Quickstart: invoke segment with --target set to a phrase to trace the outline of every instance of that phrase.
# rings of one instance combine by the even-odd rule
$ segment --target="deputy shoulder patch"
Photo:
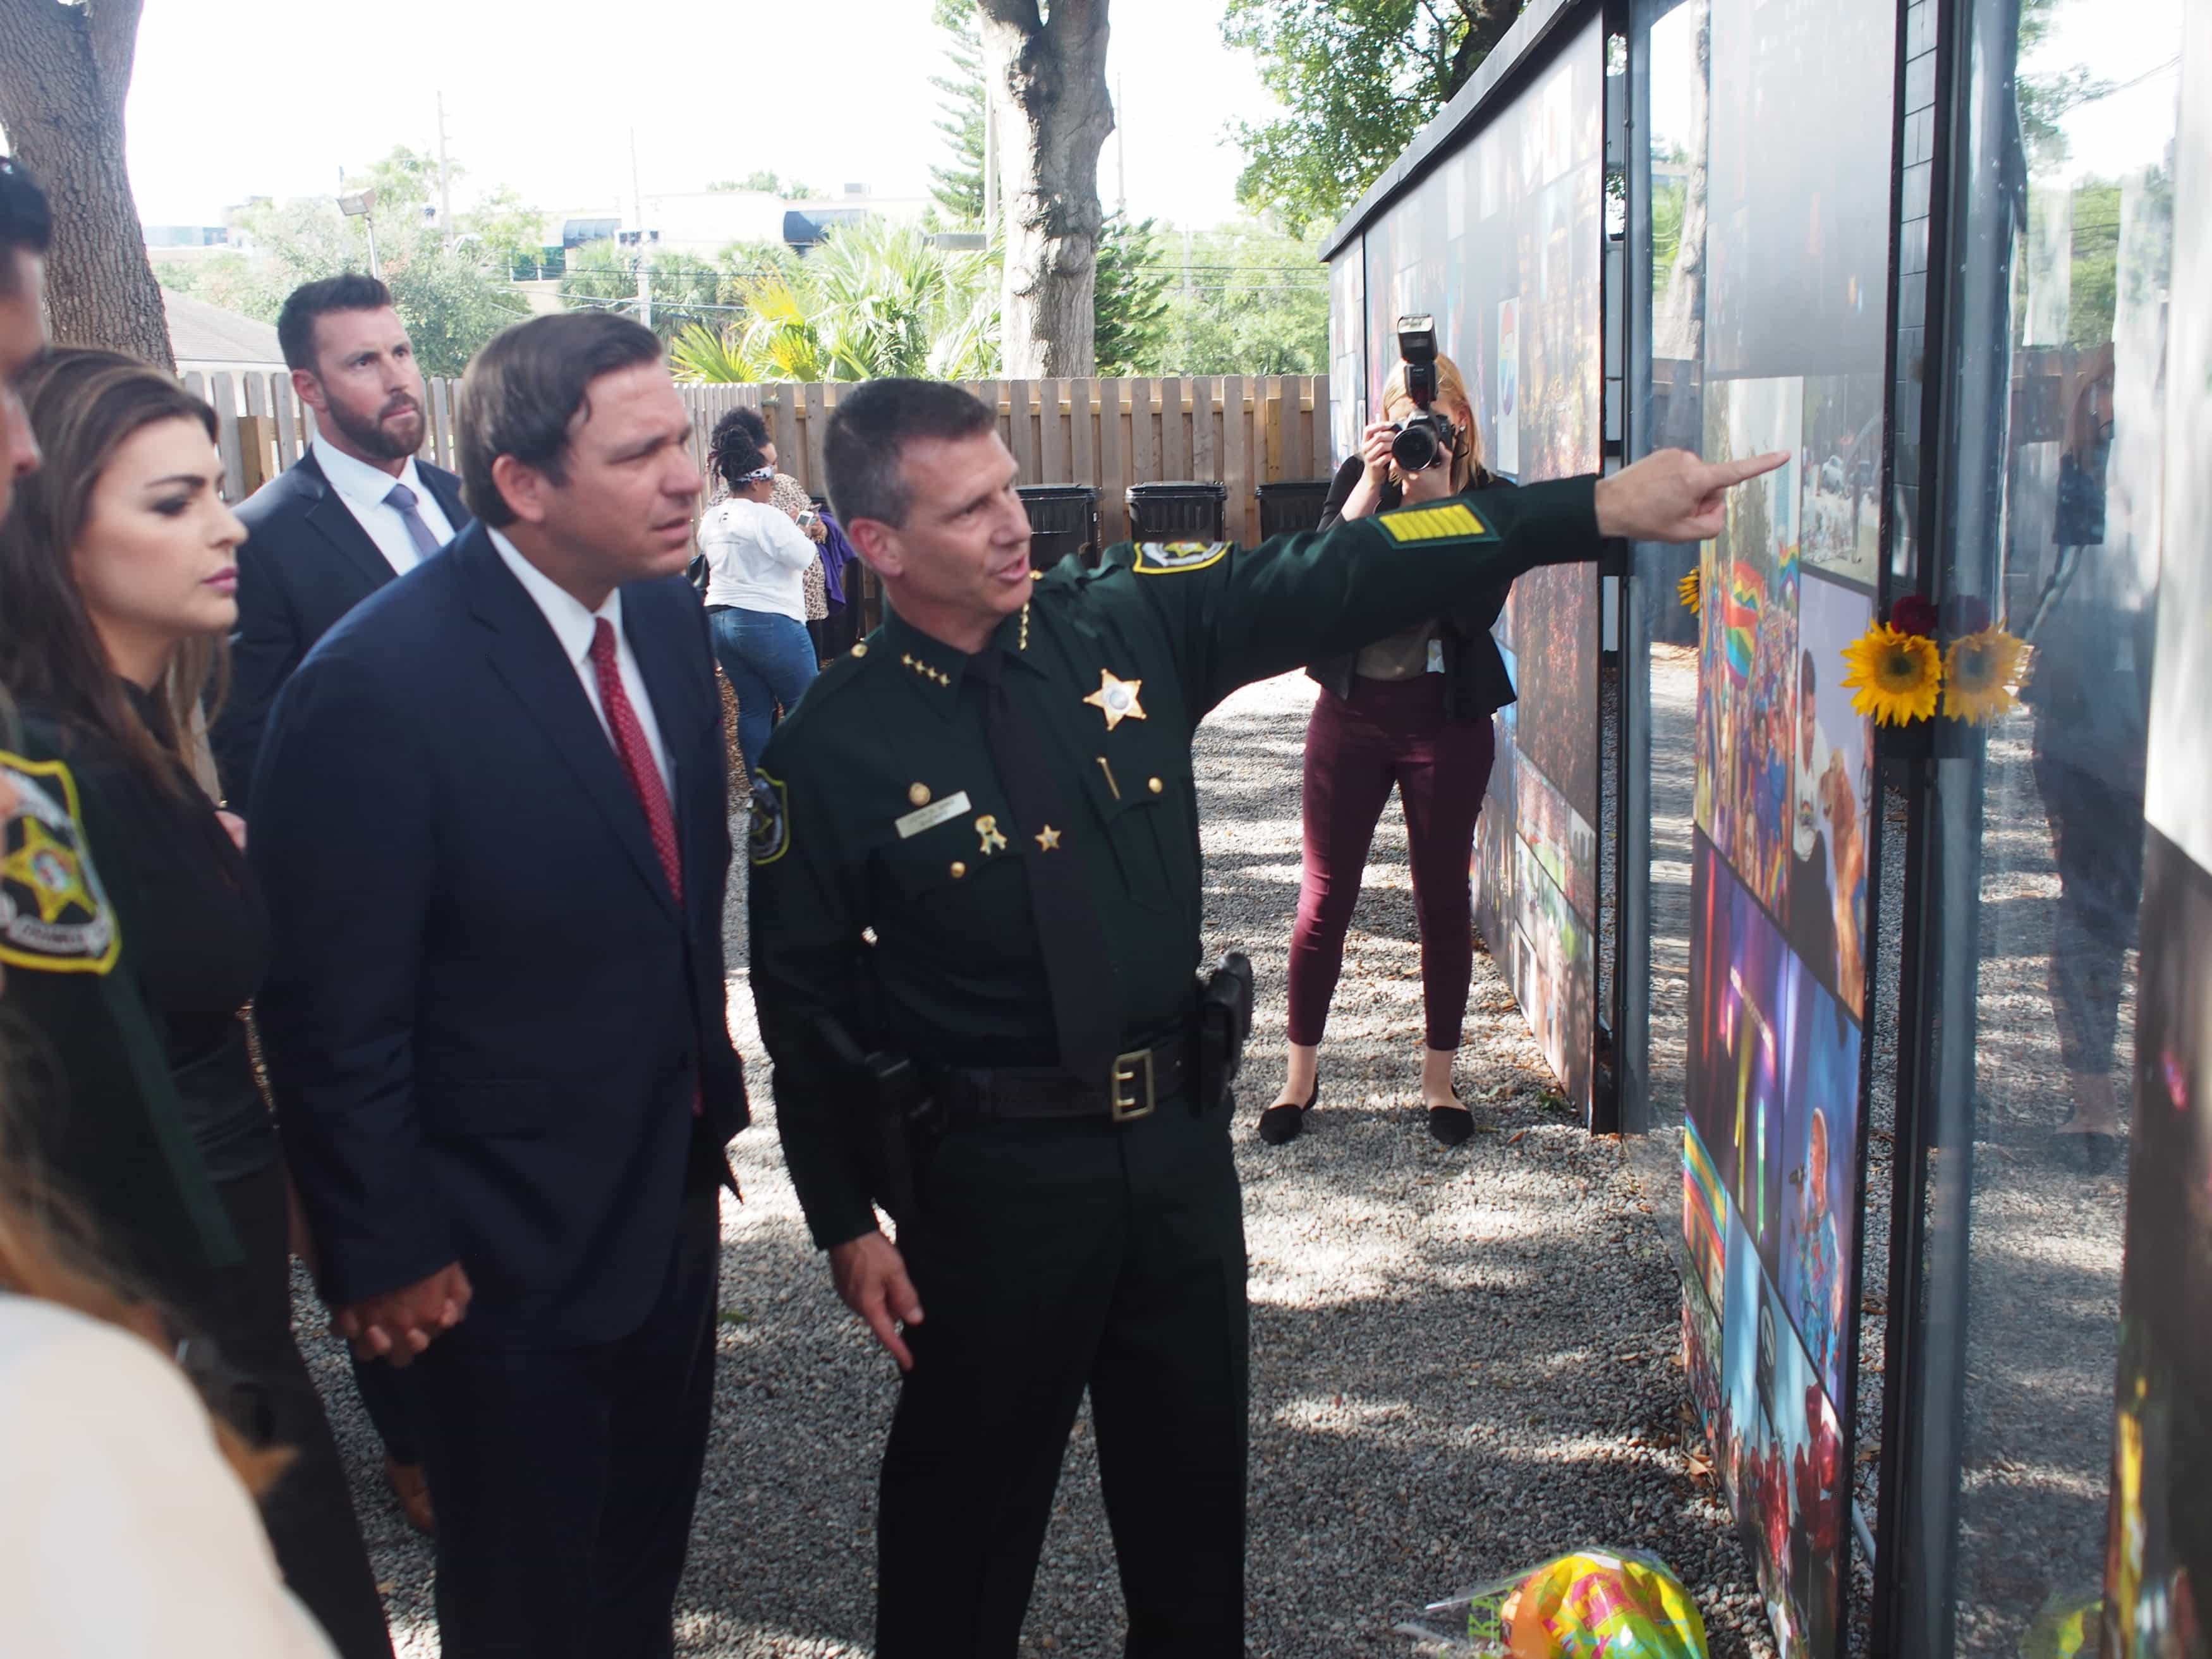
[[[1436,504],[1395,509],[1377,516],[1376,523],[1394,541],[1403,544],[1466,540],[1496,540],[1495,532],[1462,499]]]
[[[83,843],[76,785],[67,766],[59,761],[33,761],[0,750],[0,772],[15,792],[18,800],[0,842],[0,963],[33,971],[106,974],[117,960],[120,939],[112,908]]]
[[[757,769],[752,784],[748,842],[750,864],[757,867],[774,864],[787,852],[791,842],[787,787],[783,782]]]
[[[1210,567],[1223,559],[1234,544],[1225,541],[1206,542],[1179,541],[1165,543],[1144,543],[1137,544],[1133,568],[1139,574],[1186,574]]]

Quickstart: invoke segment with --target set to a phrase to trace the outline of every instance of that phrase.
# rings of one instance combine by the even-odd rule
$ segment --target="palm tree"
[[[684,331],[671,355],[679,379],[705,381],[860,380],[904,374],[972,379],[994,373],[997,358],[994,278],[986,255],[942,251],[918,230],[872,219],[834,231],[797,269],[748,279],[738,285],[744,317],[718,331],[701,325]]]

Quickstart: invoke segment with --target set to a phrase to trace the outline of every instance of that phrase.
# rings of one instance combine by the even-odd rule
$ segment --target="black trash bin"
[[[1070,555],[1081,555],[1085,564],[1095,564],[1098,551],[1100,521],[1097,488],[1079,483],[1021,486],[1018,492],[1025,504],[1032,531],[1030,561],[1033,569],[1049,568]]]
[[[1130,486],[1126,494],[1133,541],[1223,540],[1227,487],[1218,481],[1145,482]]]
[[[1283,481],[1258,484],[1254,490],[1260,513],[1260,534],[1263,539],[1279,535],[1314,530],[1319,522],[1333,480],[1325,478],[1317,480]]]

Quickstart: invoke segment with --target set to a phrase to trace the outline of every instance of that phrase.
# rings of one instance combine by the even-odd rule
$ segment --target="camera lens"
[[[1393,440],[1392,454],[1401,472],[1416,472],[1427,470],[1437,464],[1443,447],[1434,423],[1419,419],[1405,423]]]

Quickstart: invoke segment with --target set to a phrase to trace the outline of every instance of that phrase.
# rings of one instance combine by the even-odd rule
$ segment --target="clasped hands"
[[[331,1328],[349,1341],[362,1359],[386,1359],[396,1367],[404,1367],[428,1349],[433,1340],[457,1325],[465,1316],[473,1293],[465,1271],[458,1261],[415,1283],[368,1297],[335,1310]]]

